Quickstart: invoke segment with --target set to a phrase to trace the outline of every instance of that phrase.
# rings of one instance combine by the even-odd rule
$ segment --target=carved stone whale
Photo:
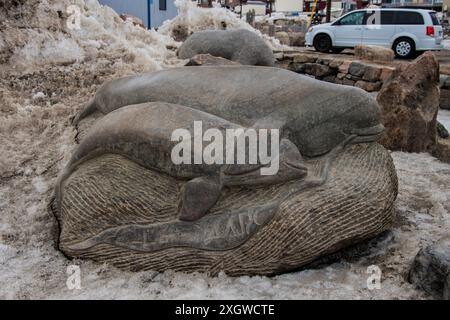
[[[84,137],[57,183],[54,198],[50,206],[59,223],[59,247],[67,256],[92,259],[131,270],[172,270],[184,272],[199,271],[216,275],[223,270],[230,275],[270,275],[298,268],[319,257],[380,233],[392,224],[398,185],[394,166],[388,151],[375,142],[383,132],[378,105],[372,97],[360,89],[321,82],[281,69],[245,66],[179,68],[115,80],[104,85],[92,101],[74,120],[75,124],[88,114],[98,111],[106,115],[96,120]],[[262,165],[174,165],[170,156],[174,142],[170,137],[173,130],[182,128],[191,133],[193,121],[202,121],[204,129],[215,128],[221,132],[231,128],[280,129],[280,170],[274,176],[263,176],[258,172]]]
[[[201,121],[204,130],[211,128],[219,129],[225,137],[225,130],[241,127],[223,119],[189,107],[161,102],[153,102],[123,107],[110,113],[98,121],[89,131],[77,148],[57,184],[56,195],[57,201],[61,203],[61,185],[65,180],[78,166],[91,159],[108,153],[119,154],[149,169],[164,173],[176,178],[189,180],[182,189],[180,219],[190,221],[199,219],[216,203],[224,186],[237,185],[250,185],[273,184],[306,177],[307,169],[303,164],[303,159],[295,145],[285,138],[280,140],[278,159],[279,167],[277,173],[273,175],[261,175],[259,170],[264,164],[234,164],[230,165],[218,164],[194,163],[194,151],[191,155],[192,161],[187,164],[175,164],[171,158],[171,152],[178,141],[171,141],[172,133],[178,129],[186,129],[190,134],[192,141],[194,136],[194,121]],[[224,144],[223,155],[226,152]]]
[[[74,119],[74,125],[88,115],[96,111],[106,114],[124,106],[154,101],[162,101],[185,106],[206,112],[244,127],[263,128],[275,128],[280,130],[280,136],[290,140],[299,150],[303,157],[316,157],[327,153],[350,136],[356,136],[353,143],[377,141],[384,129],[381,123],[379,106],[373,97],[361,89],[324,82],[289,71],[277,68],[248,66],[206,66],[201,68],[182,67],[117,79],[105,84],[99,89],[94,98]]]

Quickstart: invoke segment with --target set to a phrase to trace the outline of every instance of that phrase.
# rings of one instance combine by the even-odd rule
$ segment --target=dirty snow
[[[197,3],[187,0],[175,0],[175,5],[178,11],[178,15],[174,18],[165,22],[158,29],[159,34],[172,36],[176,39],[183,39],[192,33],[198,31],[214,29],[246,29],[254,32],[261,36],[272,49],[281,50],[288,47],[281,44],[278,39],[263,34],[254,28],[242,19],[241,19],[234,13],[221,7],[205,8],[201,8],[197,6]]]
[[[169,299],[178,298],[201,299],[265,299],[269,298],[280,299],[425,299],[429,297],[413,288],[405,279],[411,262],[420,248],[433,242],[448,232],[450,225],[450,167],[427,154],[392,153],[399,177],[399,196],[396,204],[397,218],[392,230],[356,251],[350,251],[342,258],[325,266],[272,277],[229,277],[223,274],[213,278],[200,274],[142,272],[136,273],[122,271],[107,265],[101,265],[88,261],[70,261],[55,249],[53,233],[56,222],[47,209],[56,178],[75,146],[75,132],[68,119],[89,100],[100,85],[107,80],[142,71],[171,67],[180,63],[172,48],[178,45],[169,34],[143,30],[128,23],[122,23],[114,12],[98,5],[97,0],[52,0],[41,0],[6,1],[11,8],[0,15],[0,46],[0,282],[0,299],[138,299]],[[66,30],[64,8],[70,3],[80,4],[83,11],[82,30]],[[382,271],[381,290],[368,290],[366,284],[368,275],[366,271],[369,265],[378,265]],[[73,263],[81,267],[81,289],[68,290],[66,268]],[[54,50],[61,47],[71,48],[71,55],[60,55]],[[195,16],[187,25],[201,24],[202,20]],[[449,119],[449,112],[439,112],[440,119]]]
[[[442,42],[443,48],[447,50],[450,50],[450,39],[444,39]]]

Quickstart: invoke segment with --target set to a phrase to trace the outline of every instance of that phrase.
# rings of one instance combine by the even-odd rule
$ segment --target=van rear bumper
[[[436,43],[436,39],[435,38],[431,38],[429,39],[422,39],[420,40],[418,46],[417,44],[416,50],[420,51],[425,50],[441,50],[444,48],[442,43],[442,39],[440,39],[439,44]]]

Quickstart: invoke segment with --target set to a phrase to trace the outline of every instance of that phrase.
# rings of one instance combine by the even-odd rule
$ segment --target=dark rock
[[[364,74],[362,78],[366,81],[376,82],[376,81],[380,80],[380,76],[382,71],[382,69],[374,66],[366,66]]]
[[[312,75],[316,77],[323,77],[331,74],[333,72],[332,71],[328,66],[316,63],[305,63],[303,66],[303,72],[307,74]]]
[[[366,65],[362,63],[355,61],[353,62],[351,62],[348,71],[348,73],[354,76],[362,78],[364,74],[366,69]]]
[[[449,285],[450,273],[450,237],[447,237],[440,240],[435,244],[422,249],[418,253],[415,258],[409,274],[409,281],[414,284],[419,288],[439,299],[450,299],[450,289]]]
[[[441,109],[445,109],[450,110],[450,90],[442,88],[440,90],[440,97],[439,106]]]
[[[345,77],[342,81],[342,83],[343,85],[354,86],[355,82],[353,80],[346,78]]]
[[[305,68],[305,64],[303,63],[290,62],[287,69],[294,72],[299,73],[304,73]]]
[[[445,127],[446,126],[442,125],[438,120],[437,122],[437,133],[439,137],[445,139],[449,137],[449,133]]]
[[[321,79],[323,81],[332,82],[330,83],[335,83],[336,77],[333,75],[328,75],[330,76],[326,76]]]

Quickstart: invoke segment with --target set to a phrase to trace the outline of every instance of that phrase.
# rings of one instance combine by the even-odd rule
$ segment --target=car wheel
[[[400,58],[410,58],[414,56],[415,52],[415,46],[414,41],[408,38],[401,38],[396,40],[393,46],[393,50],[394,50],[396,56]]]
[[[340,48],[334,47],[331,49],[332,53],[338,54],[342,52],[345,48]]]
[[[314,46],[315,50],[321,52],[325,53],[330,51],[332,47],[332,44],[331,39],[328,35],[322,34],[318,34],[314,39]]]

